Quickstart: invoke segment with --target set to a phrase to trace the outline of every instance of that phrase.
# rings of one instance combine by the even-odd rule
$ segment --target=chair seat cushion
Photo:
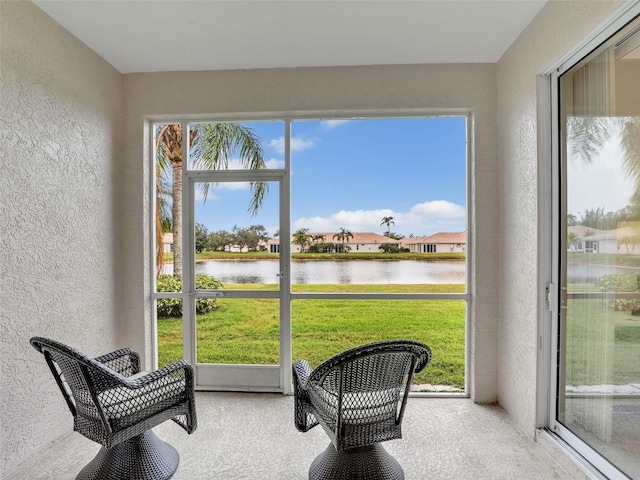
[[[398,388],[381,390],[343,393],[342,406],[342,424],[363,425],[385,422],[395,421],[397,413],[400,392]],[[322,390],[318,391],[311,390],[312,403],[316,409],[325,419],[337,419],[338,409],[337,396]]]
[[[168,400],[180,401],[185,391],[185,383],[184,378],[178,377],[164,377],[158,381],[150,383],[140,388],[135,389],[126,387],[118,387],[106,390],[98,394],[98,399],[103,408],[108,419],[119,419],[147,408],[155,404],[174,403]],[[145,371],[128,378],[133,379],[143,377],[146,373]]]

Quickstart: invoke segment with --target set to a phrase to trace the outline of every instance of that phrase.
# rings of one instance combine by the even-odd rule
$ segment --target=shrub
[[[337,248],[335,244],[330,242],[319,242],[310,245],[308,249],[308,253],[331,253],[336,252]]]
[[[383,252],[384,253],[400,253],[400,247],[396,244],[386,243],[379,245],[379,250]]]
[[[600,291],[607,292],[638,292],[639,288],[639,279],[638,275],[609,274],[598,279],[595,284]],[[629,311],[636,312],[640,311],[640,300],[630,299],[615,299],[613,302],[614,311]]]
[[[164,298],[157,300],[157,314],[158,318],[173,318],[182,316],[182,300],[178,298]],[[157,278],[157,292],[178,292],[182,291],[182,280],[171,275],[163,274]],[[203,289],[210,290],[221,289],[223,285],[218,279],[205,274],[200,274],[195,277],[196,285],[196,289]],[[196,298],[196,312],[199,314],[205,314],[210,312],[217,308],[217,300],[209,298]]]

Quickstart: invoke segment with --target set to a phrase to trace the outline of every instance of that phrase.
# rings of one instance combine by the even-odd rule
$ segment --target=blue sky
[[[291,194],[291,229],[307,228],[312,232],[330,232],[345,228],[353,232],[369,232],[384,233],[387,227],[379,225],[384,216],[393,216],[395,223],[390,229],[398,234],[420,236],[443,232],[458,232],[466,229],[466,146],[465,119],[460,117],[441,118],[367,119],[356,120],[292,121],[291,134],[292,189]],[[264,225],[271,235],[278,229],[277,203],[278,197],[277,185],[273,184],[260,212],[254,218],[246,211],[251,196],[246,184],[220,185],[210,192],[205,203],[198,199],[196,207],[196,222],[204,224],[210,232],[260,224]],[[284,168],[284,123],[278,122],[246,122],[262,140],[268,168]]]

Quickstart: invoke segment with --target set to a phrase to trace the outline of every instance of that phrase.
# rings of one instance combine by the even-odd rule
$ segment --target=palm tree
[[[380,226],[386,225],[387,227],[387,232],[386,236],[389,237],[390,235],[390,226],[395,224],[393,216],[384,216],[382,219]]]
[[[353,238],[353,234],[348,230],[343,227],[341,227],[339,232],[338,233],[333,235],[333,238],[338,240],[341,241],[342,245],[342,250],[343,254],[346,250],[345,249],[345,241],[347,241],[351,238]]]
[[[567,118],[567,129],[568,141],[570,145],[571,152],[579,157],[586,163],[592,163],[595,157],[602,149],[607,141],[612,135],[614,125],[609,117],[588,116],[571,116]]]
[[[161,166],[167,162],[166,156],[158,156],[156,167],[156,218],[155,222],[156,230],[156,261],[157,275],[160,274],[164,261],[164,246],[163,235],[165,231],[165,226],[171,227],[171,218],[169,214],[169,205],[168,198],[171,193],[171,189],[162,172],[163,168]]]
[[[315,234],[311,236],[312,240],[316,243],[320,241],[324,242],[326,239],[326,235],[319,233],[320,234]]]
[[[305,247],[309,241],[310,236],[309,235],[309,228],[301,228],[293,233],[293,239],[292,243],[300,246],[300,253],[304,253]]]
[[[624,166],[626,173],[635,181],[635,192],[633,200],[634,206],[637,207],[637,200],[640,195],[640,119],[637,117],[624,117],[621,121],[621,145],[624,157]],[[639,213],[636,209],[636,215]]]
[[[191,124],[189,130],[189,152],[195,169],[228,169],[229,157],[237,153],[241,164],[248,169],[261,169],[265,166],[263,149],[260,140],[249,127],[234,123],[206,123],[202,124]],[[171,176],[171,183],[174,268],[174,276],[182,277],[182,189],[182,125],[178,124],[159,125],[156,140],[157,174]],[[268,190],[268,185],[264,182],[250,182],[253,198],[248,208],[252,214],[257,213]],[[202,189],[205,201],[208,193],[209,184],[204,182]],[[157,239],[157,243],[162,241]]]
[[[317,246],[318,242],[324,242],[326,239],[326,235],[322,234],[323,233],[320,233],[316,234],[310,235],[310,238],[313,243],[313,246],[310,245],[309,250],[310,252],[313,248],[314,253],[319,253],[317,249]]]

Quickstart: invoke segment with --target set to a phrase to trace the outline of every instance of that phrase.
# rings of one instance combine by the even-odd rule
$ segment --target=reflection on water
[[[613,274],[632,275],[636,275],[640,274],[640,269],[631,267],[626,267],[606,265],[580,264],[578,263],[571,263],[567,265],[567,281],[571,284],[582,284],[593,283],[603,276]]]
[[[465,262],[457,261],[445,261],[431,262],[407,260],[396,260],[386,261],[378,260],[356,261],[347,260],[335,261],[315,261],[302,260],[292,262],[292,283],[297,284],[465,284]],[[251,261],[205,261],[196,263],[196,274],[204,273],[215,277],[223,283],[260,283],[273,284],[279,282],[279,265],[277,261],[269,260],[253,260]],[[163,268],[163,273],[172,273],[172,264],[166,264]]]
[[[458,261],[444,261],[432,262],[409,260],[342,260],[338,261],[326,260],[297,260],[292,263],[292,283],[297,284],[465,284],[465,263]],[[250,283],[274,284],[279,282],[279,263],[273,260],[229,260],[219,261],[201,261],[196,264],[196,274],[204,273],[215,277],[223,283],[245,284]],[[640,269],[602,265],[568,264],[568,283],[593,283],[602,276],[614,273],[629,275],[640,274]],[[171,274],[174,266],[169,262],[163,266],[163,273]]]

